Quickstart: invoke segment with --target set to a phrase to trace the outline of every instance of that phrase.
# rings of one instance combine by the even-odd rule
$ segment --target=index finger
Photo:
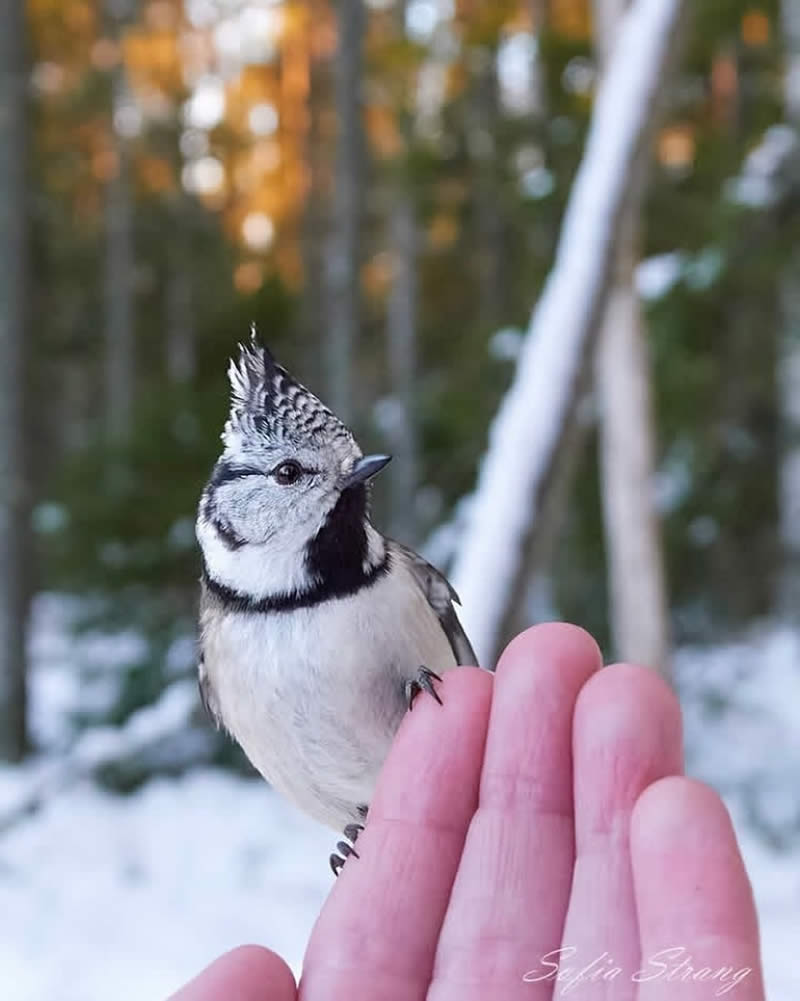
[[[439,689],[444,706],[437,705],[429,696],[420,695],[402,724],[380,776],[366,828],[358,840],[359,858],[349,859],[314,928],[304,963],[299,995],[305,1001],[326,1001],[341,997],[353,1001],[412,1001],[425,998],[432,972],[437,940],[470,821],[476,808],[492,688],[492,675],[474,668],[458,668],[447,672]]]

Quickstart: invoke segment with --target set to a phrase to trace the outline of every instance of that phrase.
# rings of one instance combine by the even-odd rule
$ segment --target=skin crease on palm
[[[308,944],[299,989],[284,961],[263,947],[245,946],[223,956],[172,997],[171,1001],[502,1001],[537,1001],[564,996],[582,1001],[696,1001],[724,996],[741,1001],[763,1001],[757,922],[750,887],[727,812],[713,790],[683,776],[681,718],[676,696],[651,670],[628,665],[602,666],[597,644],[578,627],[551,624],[534,627],[515,639],[501,656],[495,676],[470,668],[448,672],[441,688],[444,707],[423,696],[405,718],[383,770],[358,849],[360,858],[348,860],[323,909]],[[560,948],[563,981],[552,980]]]

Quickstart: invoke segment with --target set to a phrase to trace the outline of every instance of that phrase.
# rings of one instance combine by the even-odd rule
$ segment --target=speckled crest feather
[[[330,442],[338,438],[353,440],[351,432],[319,399],[276,362],[268,349],[258,342],[256,330],[253,324],[249,342],[239,345],[239,359],[231,359],[228,371],[231,388],[231,411],[221,437],[227,446],[235,446],[242,439],[258,437],[274,442],[295,440],[308,442],[318,438]]]

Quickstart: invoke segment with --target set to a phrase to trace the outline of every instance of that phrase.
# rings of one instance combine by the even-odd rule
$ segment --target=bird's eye
[[[281,463],[273,470],[273,475],[277,483],[281,485],[290,485],[296,482],[299,478],[302,472],[302,468],[297,462],[289,460]]]

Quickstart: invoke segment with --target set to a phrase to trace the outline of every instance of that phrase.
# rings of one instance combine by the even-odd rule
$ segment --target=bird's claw
[[[355,845],[359,835],[364,829],[364,825],[356,823],[346,825],[343,832],[346,839],[353,845]]]
[[[354,823],[346,826],[343,831],[344,835],[348,840],[336,842],[337,853],[331,853],[329,861],[334,876],[338,876],[347,859],[352,856],[356,858],[360,857],[354,847],[353,847],[360,833],[364,829],[363,825]]]
[[[440,706],[443,704],[441,699],[433,684],[433,679],[442,683],[442,679],[438,674],[423,666],[419,668],[415,678],[410,680],[405,683],[405,694],[407,705],[409,711],[413,709],[413,703],[417,695],[422,691],[424,691],[433,697]]]

